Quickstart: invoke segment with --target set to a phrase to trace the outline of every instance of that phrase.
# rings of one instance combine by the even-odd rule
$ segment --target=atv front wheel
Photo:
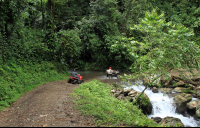
[[[71,83],[71,78],[68,78],[68,83]]]
[[[79,80],[77,83],[79,84],[84,83],[84,80]]]
[[[71,83],[73,84],[77,84],[78,82],[78,80],[75,80]]]
[[[78,80],[77,84],[81,84],[81,80]]]

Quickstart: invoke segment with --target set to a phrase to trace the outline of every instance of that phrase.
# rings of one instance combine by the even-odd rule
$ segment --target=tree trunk
[[[50,6],[50,10],[52,18],[54,19],[53,7],[54,5],[54,0],[49,0]]]
[[[42,12],[42,28],[44,25],[44,13],[42,0],[41,0],[41,4]]]
[[[144,92],[148,87],[147,85],[144,90],[141,92],[139,96],[138,95],[134,103],[133,101],[133,105],[134,104],[138,103],[137,102]]]

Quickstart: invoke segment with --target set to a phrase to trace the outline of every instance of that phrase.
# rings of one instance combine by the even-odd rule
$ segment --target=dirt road
[[[42,85],[39,87],[25,94],[18,99],[12,106],[1,112],[0,113],[0,127],[94,127],[96,126],[92,123],[94,119],[94,118],[81,115],[80,111],[76,110],[75,108],[75,104],[72,103],[72,99],[69,95],[73,90],[79,86],[79,85],[70,84],[65,81],[55,81],[57,82],[53,82],[46,84]]]

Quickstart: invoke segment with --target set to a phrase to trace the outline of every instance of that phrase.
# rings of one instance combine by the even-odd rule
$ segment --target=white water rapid
[[[175,113],[175,109],[176,109],[173,102],[173,97],[170,98],[169,96],[165,95],[164,94],[160,92],[156,93],[153,93],[151,89],[146,89],[145,92],[148,96],[149,97],[153,107],[152,114],[151,114],[148,116],[149,118],[154,117],[159,117],[163,118],[169,116],[179,118],[181,120],[185,127],[197,127],[199,125],[199,121],[197,121],[192,117],[185,117],[181,114]],[[130,86],[124,86],[124,88],[132,88],[137,91],[140,92],[142,92],[145,87],[142,85],[142,81],[138,81],[136,82]],[[122,85],[123,87],[123,84]],[[139,86],[136,86],[137,85]]]

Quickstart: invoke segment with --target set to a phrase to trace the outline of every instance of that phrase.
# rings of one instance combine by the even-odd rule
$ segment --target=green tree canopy
[[[200,51],[199,47],[194,41],[190,41],[190,37],[194,35],[193,31],[181,24],[172,24],[172,22],[166,22],[164,14],[158,15],[156,9],[151,12],[146,12],[144,18],[140,21],[141,22],[130,29],[134,30],[138,30],[143,33],[143,42],[134,41],[134,38],[128,45],[124,46],[129,48],[130,54],[134,54],[133,56],[137,57],[137,59],[131,68],[133,72],[134,71],[138,73],[147,74],[156,73],[157,71],[161,71],[160,75],[169,73],[169,71],[173,69],[177,69],[177,70],[181,68],[189,70],[194,69],[199,69]],[[143,52],[143,55],[140,54]],[[138,51],[140,51],[139,53],[138,55]]]

